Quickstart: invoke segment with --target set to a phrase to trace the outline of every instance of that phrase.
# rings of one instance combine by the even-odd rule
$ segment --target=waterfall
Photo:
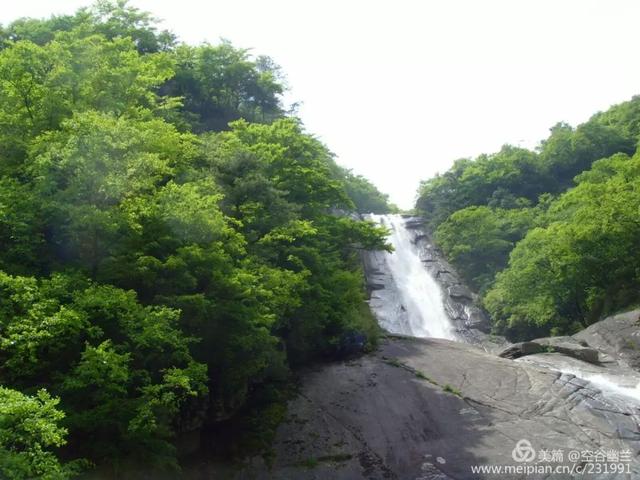
[[[400,215],[371,215],[371,219],[389,228],[391,232],[388,240],[394,247],[394,253],[383,253],[383,261],[391,277],[391,284],[385,285],[385,288],[373,292],[370,304],[373,311],[382,327],[391,332],[420,337],[433,337],[456,340],[452,324],[445,310],[440,286],[425,268],[413,240],[412,232],[407,229],[405,221]]]

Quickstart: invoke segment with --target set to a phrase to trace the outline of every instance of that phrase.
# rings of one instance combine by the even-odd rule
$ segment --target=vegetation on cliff
[[[175,437],[233,421],[244,422],[246,433],[257,432],[248,444],[263,446],[291,367],[338,352],[347,338],[367,332],[369,342],[376,341],[371,318],[362,308],[364,296],[357,254],[364,248],[385,248],[383,229],[336,213],[371,208],[387,211],[386,198],[364,179],[337,166],[330,151],[309,133],[281,102],[285,84],[279,68],[267,57],[256,58],[228,43],[193,46],[179,44],[173,34],[156,30],[154,19],[122,2],[100,2],[73,15],[40,20],[22,19],[0,29],[0,367],[0,477],[64,479],[92,463],[114,477],[136,468],[178,469]],[[218,438],[213,441],[221,448],[235,449],[230,437]],[[254,421],[267,411],[263,422]]]
[[[575,128],[558,123],[535,151],[506,145],[495,154],[456,161],[450,171],[422,183],[416,207],[428,220],[440,247],[465,278],[483,297],[484,304],[493,319],[494,329],[515,339],[531,338],[551,333],[572,333],[610,313],[635,303],[640,299],[640,221],[640,153],[635,152],[640,137],[640,96],[595,115],[587,122]]]

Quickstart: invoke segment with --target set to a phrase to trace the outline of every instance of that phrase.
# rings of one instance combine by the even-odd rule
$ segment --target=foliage
[[[537,152],[507,145],[493,155],[481,155],[476,159],[458,159],[447,172],[421,183],[416,207],[424,214],[432,228],[436,228],[454,212],[470,206],[485,205],[504,208],[519,207],[525,198],[527,202],[536,203],[541,195],[546,193],[557,194],[572,186],[574,176],[589,168],[593,162],[619,152],[633,154],[638,138],[633,126],[636,119],[626,117],[614,123],[609,114],[597,114],[589,121],[575,129],[566,124],[560,123],[554,126],[549,137],[542,142]],[[611,112],[637,109],[640,100],[637,96],[627,104],[611,108]]]
[[[425,215],[430,225],[435,228],[443,222],[454,212],[470,206],[487,205],[504,208],[511,208],[526,205],[537,200],[538,195],[547,190],[540,190],[547,181],[547,175],[539,158],[535,153],[524,149],[505,145],[500,151],[492,155],[481,155],[474,161],[467,159],[457,160],[449,171],[421,184],[417,206]]]
[[[192,418],[196,410],[186,411],[186,406],[195,407],[190,397],[206,399],[206,367],[193,361],[189,351],[189,340],[178,329],[179,312],[165,307],[143,306],[138,303],[134,292],[127,292],[108,285],[94,285],[81,277],[59,274],[41,281],[28,277],[14,277],[1,273],[0,280],[1,299],[0,304],[0,357],[2,361],[0,376],[3,381],[29,391],[44,386],[60,395],[67,417],[63,423],[70,429],[70,447],[93,461],[108,459],[116,464],[128,456],[165,454],[173,449],[168,441],[176,430],[184,429],[177,419],[201,422],[202,418]]]
[[[640,223],[638,219],[640,204],[640,154],[630,158],[622,154],[597,161],[590,170],[577,177],[578,186],[568,191],[552,204],[548,226],[531,230],[512,252],[508,269],[499,274],[495,287],[488,293],[485,302],[499,327],[511,329],[519,336],[530,326],[535,330],[564,332],[573,330],[599,319],[601,315],[613,312],[638,300],[640,288],[638,245],[640,238]]]
[[[179,468],[175,439],[190,432],[217,431],[220,423],[244,424],[249,435],[230,443],[223,434],[213,439],[221,451],[240,451],[243,445],[266,448],[281,416],[291,368],[311,360],[339,355],[342,339],[355,334],[375,345],[378,330],[365,304],[358,254],[365,248],[385,249],[385,231],[372,223],[352,220],[346,213],[367,208],[386,209],[386,198],[366,180],[338,167],[327,147],[305,131],[300,121],[286,116],[281,98],[286,86],[277,64],[265,56],[256,58],[224,41],[220,45],[180,46],[171,33],[158,31],[152,17],[121,1],[102,1],[73,15],[40,20],[22,19],[0,30],[0,243],[0,381],[9,405],[48,430],[2,437],[2,465],[13,465],[13,478],[64,478],[73,474],[74,463],[64,465],[55,457],[89,460],[112,478],[125,477],[141,468],[150,473]],[[38,392],[45,387],[56,399]]]
[[[61,464],[51,450],[65,444],[66,430],[58,425],[64,417],[64,413],[57,408],[60,399],[52,398],[43,388],[33,396],[28,396],[16,391],[0,386],[0,476],[9,480],[16,480],[26,478],[44,478],[54,480],[68,479],[76,472],[75,465],[69,464],[65,465]]]
[[[280,98],[285,88],[279,68],[269,57],[259,57],[255,60],[250,57],[248,50],[236,48],[226,41],[216,46],[206,44],[195,47],[182,45],[175,49],[174,56],[176,63],[176,74],[162,89],[167,95],[183,97],[182,117],[185,124],[194,131],[225,130],[229,122],[243,118],[250,121],[268,122],[282,116],[284,110]]]
[[[529,338],[549,333],[572,332],[608,313],[637,301],[637,262],[634,244],[637,240],[633,214],[637,215],[640,203],[635,195],[636,157],[628,158],[635,150],[640,135],[640,96],[593,116],[589,121],[575,128],[563,123],[556,124],[536,152],[507,146],[494,155],[481,155],[475,160],[459,159],[449,171],[422,184],[417,206],[428,220],[443,251],[471,285],[485,296],[484,303],[493,317],[495,330],[518,339]]]
[[[360,175],[356,175],[349,170],[341,169],[344,177],[346,192],[353,202],[357,212],[363,214],[369,213],[380,214],[384,214],[399,210],[394,206],[389,204],[388,196],[379,191],[369,180]]]
[[[436,230],[436,241],[451,262],[461,271],[469,285],[483,293],[491,284],[495,275],[507,265],[509,254],[515,245],[538,220],[539,214],[538,209],[528,208],[511,209],[493,208],[486,206],[472,206],[455,212]]]

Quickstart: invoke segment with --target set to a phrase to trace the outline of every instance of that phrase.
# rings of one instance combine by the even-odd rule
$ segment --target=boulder
[[[542,353],[560,353],[573,358],[586,362],[595,364],[599,363],[599,352],[596,350],[580,343],[571,337],[546,337],[524,342],[512,344],[497,355],[503,358],[516,359],[524,356]]]
[[[591,348],[584,341],[580,342],[571,337],[549,337],[533,340],[532,342],[541,346],[548,352],[557,352],[586,362],[595,364],[599,363],[599,354],[598,350]]]
[[[502,358],[515,359],[528,355],[545,352],[545,350],[540,344],[529,341],[512,344],[499,353],[498,356]]]

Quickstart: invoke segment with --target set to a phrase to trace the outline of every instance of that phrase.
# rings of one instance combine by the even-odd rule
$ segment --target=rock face
[[[625,369],[640,372],[640,308],[609,317],[594,324],[572,336],[548,337],[510,345],[497,354],[501,357],[513,359],[535,354],[556,352],[588,363],[605,365],[610,368]]]
[[[455,269],[449,264],[442,253],[435,245],[430,235],[425,229],[423,220],[418,217],[405,217],[405,226],[412,235],[412,242],[419,251],[420,258],[426,270],[435,278],[442,288],[445,311],[454,325],[459,336],[469,343],[479,344],[484,343],[488,340],[486,335],[490,327],[487,316],[478,305],[476,296],[464,285]],[[388,305],[393,303],[399,294],[393,278],[386,264],[386,252],[364,252],[363,261],[366,283],[370,296],[370,305],[374,311],[383,305]],[[402,311],[397,313],[402,316]],[[505,342],[498,342],[499,345]]]
[[[299,397],[290,402],[286,421],[279,428],[274,445],[275,461],[270,469],[257,459],[237,477],[244,479],[368,479],[589,478],[580,476],[537,474],[513,474],[498,476],[473,474],[471,468],[476,465],[517,465],[511,454],[519,440],[526,439],[536,451],[563,449],[566,463],[569,451],[631,450],[633,458],[629,464],[630,475],[599,475],[592,478],[640,478],[640,465],[634,456],[640,447],[640,436],[637,423],[639,410],[626,402],[604,397],[599,390],[575,376],[497,357],[470,345],[443,340],[389,337],[378,351],[349,362],[332,363],[304,373]]]
[[[477,331],[487,333],[491,327],[487,316],[478,305],[478,298],[464,284],[455,269],[446,259],[444,255],[435,244],[430,233],[425,230],[423,219],[412,217],[407,221],[416,233],[415,244],[420,252],[420,256],[427,270],[434,276],[445,292],[444,299],[445,309],[460,331],[470,330],[468,338],[472,339],[477,336]]]
[[[574,339],[602,352],[602,361],[614,362],[623,368],[627,367],[640,372],[640,308],[609,317],[592,325],[573,336]]]
[[[573,336],[542,338],[507,346],[505,340],[487,335],[488,323],[475,298],[434,245],[419,218],[410,217],[405,220],[424,266],[442,286],[445,308],[463,342],[387,335],[377,351],[352,360],[322,364],[301,372],[299,394],[289,402],[286,419],[277,429],[270,466],[261,457],[248,461],[241,470],[233,472],[199,466],[196,474],[184,478],[203,479],[353,480],[412,479],[418,480],[515,479],[632,479],[640,477],[640,309],[610,317]],[[403,316],[400,293],[388,269],[385,252],[367,252],[363,257],[371,308],[399,305],[393,315]],[[629,458],[623,462],[624,473],[595,471],[590,475],[514,470],[502,474],[478,473],[474,467],[573,467],[582,463],[569,457],[573,454],[616,452]],[[562,451],[562,460],[551,462],[541,452]],[[523,443],[532,457],[521,456]]]

